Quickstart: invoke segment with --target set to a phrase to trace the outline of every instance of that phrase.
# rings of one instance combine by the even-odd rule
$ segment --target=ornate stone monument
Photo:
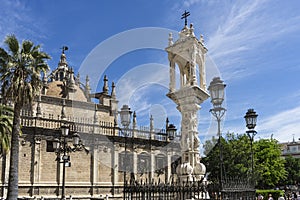
[[[200,141],[198,135],[198,122],[197,113],[200,108],[201,103],[206,100],[209,96],[206,90],[205,73],[205,56],[207,49],[204,45],[202,36],[198,40],[194,34],[194,29],[192,23],[188,29],[186,19],[188,12],[183,15],[185,19],[185,26],[179,33],[179,38],[177,41],[173,42],[172,34],[169,35],[169,46],[165,49],[168,53],[168,57],[170,65],[170,76],[169,93],[166,95],[177,104],[177,108],[181,114],[182,118],[181,125],[181,163],[176,170],[179,178],[181,182],[192,181],[198,181],[202,179],[206,171],[205,166],[200,161],[200,154],[199,149]],[[176,67],[178,67],[179,74],[179,78],[176,79]],[[180,81],[180,83],[176,84],[176,80]],[[179,84],[179,88],[175,87]]]

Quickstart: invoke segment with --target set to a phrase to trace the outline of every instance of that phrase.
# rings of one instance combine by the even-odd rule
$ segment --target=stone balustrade
[[[152,130],[148,127],[143,126],[136,128],[128,127],[128,129],[120,128],[116,126],[111,122],[100,121],[95,124],[92,119],[78,118],[68,118],[65,120],[61,120],[59,116],[55,119],[53,115],[38,117],[34,117],[31,113],[27,112],[22,112],[21,119],[21,123],[22,127],[33,127],[49,129],[58,130],[63,123],[70,125],[70,130],[83,133],[91,133],[111,136],[124,137],[138,138],[148,140],[165,141],[169,141],[165,129],[152,129]]]

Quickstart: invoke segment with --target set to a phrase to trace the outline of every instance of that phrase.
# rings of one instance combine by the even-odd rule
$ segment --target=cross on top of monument
[[[187,26],[187,17],[190,16],[190,12],[187,12],[185,9],[185,11],[182,15],[181,19],[185,19],[185,26]]]

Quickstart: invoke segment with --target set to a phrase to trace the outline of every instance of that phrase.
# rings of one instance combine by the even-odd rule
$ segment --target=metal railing
[[[170,183],[161,183],[159,179],[157,182],[152,181],[150,182],[138,182],[134,180],[130,180],[129,183],[125,183],[124,188],[124,200],[139,200],[137,199],[146,200],[172,200],[177,199],[175,200],[198,199],[210,199],[208,191],[208,185],[206,181],[189,181],[181,183],[181,182],[172,180]]]
[[[238,200],[255,200],[255,196],[256,192],[253,185],[251,181],[247,179],[244,180],[240,179],[231,179],[223,180],[223,188],[221,189],[219,183],[215,184],[207,182],[202,180],[198,181],[189,181],[181,182],[172,180],[170,183],[161,183],[159,179],[157,182],[151,181],[153,182],[138,182],[131,179],[130,181],[125,183],[124,187],[123,196],[124,196],[123,200],[169,200],[204,199],[202,200],[211,199]]]

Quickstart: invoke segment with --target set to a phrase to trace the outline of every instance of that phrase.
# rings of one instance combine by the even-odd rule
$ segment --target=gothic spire
[[[90,76],[86,75],[86,79],[85,90],[85,94],[88,99],[90,94],[91,88],[89,82],[89,77]]]
[[[154,116],[150,115],[150,131],[153,131],[154,129],[154,122],[153,117]]]
[[[68,86],[70,91],[75,91],[76,90],[75,87],[75,81],[73,69],[71,67],[70,72],[70,74]]]
[[[38,97],[37,104],[36,113],[36,117],[38,117],[38,118],[42,116],[40,104],[41,100],[41,94],[39,94]]]
[[[68,48],[67,46],[64,46],[60,49],[62,49],[62,53],[60,58],[59,67],[62,66],[67,66],[66,55],[65,56],[65,51],[69,49]]]
[[[111,97],[114,99],[116,99],[116,93],[115,88],[115,84],[116,83],[112,82],[112,86]]]
[[[104,79],[103,92],[104,94],[108,94],[108,79],[106,75],[105,74]]]
[[[134,110],[133,117],[133,128],[134,130],[137,126],[136,112]]]

